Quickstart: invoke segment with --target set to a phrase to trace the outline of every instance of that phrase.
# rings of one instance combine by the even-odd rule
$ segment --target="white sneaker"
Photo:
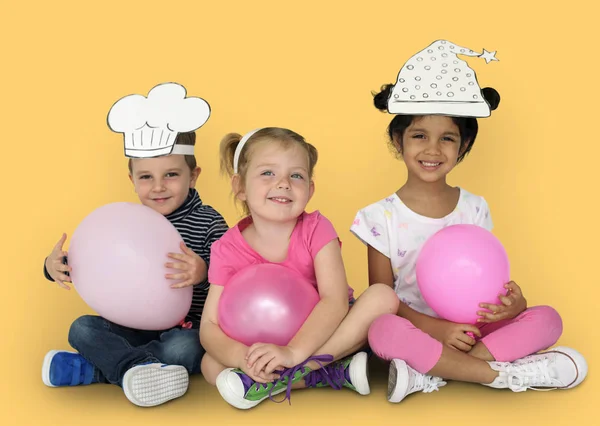
[[[541,390],[570,389],[580,384],[587,375],[588,367],[584,357],[576,350],[566,347],[557,347],[542,353],[535,354],[519,359],[511,363],[501,362],[489,362],[490,366],[501,374],[490,384],[483,384],[494,388],[508,388],[515,392],[522,392],[528,389]]]
[[[127,371],[123,378],[122,387],[127,398],[134,404],[143,407],[149,407],[159,405],[176,398],[180,397],[186,393],[189,383],[189,374],[185,367],[177,365],[168,365],[157,363],[151,363],[134,366]]]
[[[390,362],[388,382],[388,402],[397,403],[403,400],[409,394],[420,391],[427,393],[439,390],[438,388],[447,384],[440,378],[427,375],[418,372],[406,364],[404,360],[394,359]]]

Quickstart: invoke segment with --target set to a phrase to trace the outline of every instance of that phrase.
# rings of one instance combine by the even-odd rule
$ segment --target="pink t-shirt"
[[[311,213],[304,212],[298,219],[297,223],[291,235],[286,259],[278,264],[294,270],[314,286],[318,290],[314,266],[314,260],[319,251],[328,243],[334,239],[339,238],[332,224],[326,217],[316,211]],[[274,263],[265,259],[252,248],[243,237],[242,232],[252,221],[251,217],[246,217],[235,226],[231,228],[218,240],[212,244],[208,277],[209,282],[215,285],[226,286],[232,276],[242,269],[253,264],[268,263]],[[353,289],[348,285],[348,292],[349,300],[353,300]]]

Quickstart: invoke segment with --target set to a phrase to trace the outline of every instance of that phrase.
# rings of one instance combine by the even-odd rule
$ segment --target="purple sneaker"
[[[322,355],[309,358],[302,363],[294,367],[287,369],[280,373],[280,378],[272,382],[264,384],[256,382],[247,375],[240,369],[229,368],[224,370],[217,376],[216,385],[223,399],[231,405],[239,409],[248,409],[254,407],[267,398],[271,399],[275,402],[282,402],[286,399],[290,400],[291,387],[307,376],[312,371],[304,365],[310,361],[315,361],[320,364],[323,362],[329,362],[334,358],[329,355]],[[286,396],[282,401],[274,401],[273,396],[286,391]]]
[[[362,395],[368,395],[370,391],[367,363],[367,356],[366,352],[360,352],[354,355],[335,362],[324,367],[318,370],[311,371],[304,379],[307,387],[324,387],[329,386],[339,391],[343,387],[351,389]]]

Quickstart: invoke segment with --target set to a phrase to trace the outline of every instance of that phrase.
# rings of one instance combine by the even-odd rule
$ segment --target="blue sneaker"
[[[96,368],[78,353],[74,352],[52,350],[47,353],[44,359],[42,370],[42,379],[45,385],[52,387],[67,386],[88,385],[96,382],[94,371]]]
[[[125,373],[122,380],[122,387],[126,397],[134,404],[141,407],[150,407],[162,404],[170,400],[178,398],[184,395],[188,389],[189,381],[189,374],[185,367],[178,365],[169,365],[158,363],[147,363],[134,366]]]

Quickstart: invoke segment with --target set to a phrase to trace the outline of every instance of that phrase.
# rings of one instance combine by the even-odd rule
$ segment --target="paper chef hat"
[[[487,64],[491,61],[499,61],[495,57],[496,52],[487,52],[484,48],[483,53],[478,53],[445,40],[437,40],[407,61],[399,72],[397,80],[388,100],[388,112],[394,114],[422,115],[437,114],[453,116],[482,117],[488,117],[491,113],[489,104],[483,96],[474,71],[458,55],[477,57],[483,57]]]
[[[149,93],[147,97],[135,94],[126,96],[118,100],[110,109],[107,119],[108,125],[111,130],[124,135],[124,142],[125,156],[131,158],[148,158],[174,154],[182,154],[193,155],[195,147],[187,145],[175,145],[176,136],[181,132],[191,132],[201,127],[208,119],[210,115],[210,107],[205,100],[195,97],[186,97],[186,90],[182,85],[175,83],[166,83],[155,86]]]

